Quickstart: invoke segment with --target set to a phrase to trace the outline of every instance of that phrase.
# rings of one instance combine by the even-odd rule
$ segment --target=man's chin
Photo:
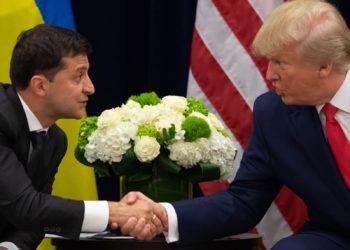
[[[67,115],[66,117],[63,118],[66,119],[74,119],[79,120],[83,118],[83,112],[79,113]]]
[[[282,102],[287,105],[293,105],[297,104],[295,102],[294,103],[292,99],[287,97],[288,96],[281,95]]]

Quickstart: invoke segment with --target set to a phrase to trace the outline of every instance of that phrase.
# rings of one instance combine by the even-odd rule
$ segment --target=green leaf
[[[107,165],[101,164],[96,163],[93,167],[94,167],[94,170],[97,176],[100,177],[111,176],[110,169],[111,168]],[[100,163],[104,163],[102,162],[100,161]]]
[[[111,167],[115,175],[126,175],[130,173],[140,165],[139,161],[138,161],[133,149],[133,147],[130,147],[123,156],[122,160],[119,162],[113,162]]]
[[[169,159],[169,157],[163,152],[160,153],[158,163],[159,167],[160,167],[166,170],[171,173],[175,174],[179,174],[180,172],[183,168],[175,162]]]
[[[190,179],[191,182],[194,183],[198,182],[216,180],[220,178],[220,168],[218,165],[209,163],[200,163],[198,164],[192,168],[183,171],[181,174]]]
[[[85,152],[85,150],[83,150],[77,145],[74,152],[75,157],[78,161],[84,165],[88,166],[93,167],[93,164],[87,161],[84,156]]]
[[[162,136],[164,144],[169,144],[171,140],[175,138],[176,131],[175,129],[175,125],[173,124],[170,125],[172,126],[168,129],[164,128],[162,130]]]
[[[126,176],[128,182],[138,182],[150,179],[151,177],[152,179],[152,168],[148,167],[144,167],[146,168],[140,168],[136,173],[132,174]]]

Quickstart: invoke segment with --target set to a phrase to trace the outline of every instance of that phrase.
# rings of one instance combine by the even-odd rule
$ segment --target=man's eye
[[[273,64],[279,65],[282,63],[280,61],[276,59],[273,59],[271,60]]]
[[[84,73],[83,72],[79,72],[78,77],[80,79],[82,79],[84,75]]]

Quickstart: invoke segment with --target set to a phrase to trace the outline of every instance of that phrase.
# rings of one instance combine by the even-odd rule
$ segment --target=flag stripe
[[[266,1],[256,0],[248,0],[248,1],[251,5],[256,13],[260,18],[261,20],[265,20],[266,18],[271,12],[274,8],[284,2],[282,1],[284,0],[270,0]]]
[[[244,149],[248,142],[247,138],[248,138],[252,128],[252,113],[249,107],[223,71],[220,66],[204,44],[195,28],[192,43],[191,68],[193,76],[205,94],[213,104],[218,112],[229,128],[233,132]],[[203,71],[208,73],[204,74],[203,75]],[[235,114],[240,114],[241,116]]]
[[[229,0],[213,0],[213,2],[220,13],[231,30],[236,36],[248,54],[254,62],[261,74],[264,80],[264,83],[267,83],[269,88],[271,89],[271,84],[267,81],[265,77],[267,66],[266,59],[254,57],[252,54],[250,47],[254,39],[255,35],[261,27],[262,23],[261,19],[256,13],[250,4],[246,1],[240,1],[238,5],[237,2]],[[245,31],[249,30],[249,32]]]
[[[247,53],[245,49],[222,17],[215,6],[211,1],[198,1],[197,12],[198,13],[195,26],[205,45],[213,56],[236,89],[251,109],[252,109],[255,98],[259,95],[267,91],[268,89],[262,76],[251,57]],[[215,84],[221,84],[218,80]]]
[[[293,193],[290,189],[285,186],[284,186],[280,192],[279,193],[275,200],[275,202],[278,208],[283,215],[285,220],[286,220],[291,228],[294,232],[298,231],[300,229],[301,225],[300,221],[306,221],[308,217],[307,211],[304,203],[301,198]],[[293,210],[293,213],[291,213],[291,210]]]
[[[35,2],[40,11],[45,23],[47,24],[51,24],[66,28],[68,29],[75,30],[75,24],[70,0],[51,1],[43,0],[35,0]]]
[[[281,237],[285,237],[290,235],[294,232],[293,231],[285,219],[283,214],[280,211],[278,207],[275,203],[272,203],[270,207],[267,211],[264,217],[256,227],[258,232],[263,236],[263,240],[264,246],[268,249],[270,249]]]

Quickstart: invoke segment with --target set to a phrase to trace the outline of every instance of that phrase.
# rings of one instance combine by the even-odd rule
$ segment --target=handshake
[[[150,240],[160,233],[168,231],[168,219],[166,209],[160,204],[155,202],[139,192],[130,192],[121,199],[120,202],[108,202],[109,208],[109,219],[108,224],[110,229],[115,229],[120,228],[123,234],[132,236],[140,240]]]

